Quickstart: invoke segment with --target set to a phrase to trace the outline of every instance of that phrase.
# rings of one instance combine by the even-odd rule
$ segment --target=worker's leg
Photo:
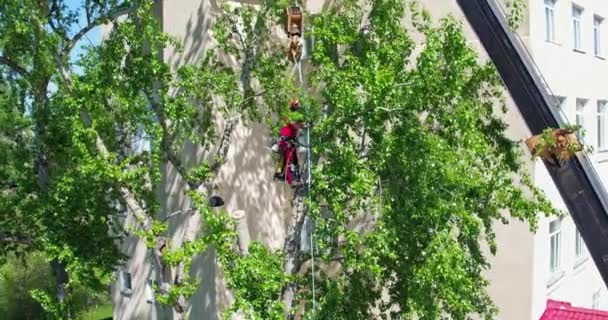
[[[298,185],[301,184],[300,174],[300,170],[297,152],[297,148],[294,148],[291,158],[291,163],[289,168],[291,173],[291,180],[290,184]]]

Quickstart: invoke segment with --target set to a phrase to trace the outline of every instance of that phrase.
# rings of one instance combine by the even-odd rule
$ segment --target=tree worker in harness
[[[301,184],[299,170],[299,165],[297,152],[298,144],[297,140],[299,130],[305,127],[305,123],[303,116],[300,112],[300,105],[298,100],[295,99],[290,102],[289,110],[290,108],[291,121],[286,121],[287,123],[280,129],[279,134],[278,149],[279,157],[275,172],[274,179],[279,180],[286,180],[289,185],[296,186]]]

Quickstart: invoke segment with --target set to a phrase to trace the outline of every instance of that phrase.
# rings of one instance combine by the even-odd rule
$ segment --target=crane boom
[[[460,7],[496,67],[532,134],[540,134],[544,129],[561,127],[565,124],[557,111],[550,104],[550,96],[543,82],[524,46],[511,30],[499,4],[494,0],[457,0]],[[560,193],[606,285],[608,286],[608,195],[590,161],[583,151],[560,165],[543,161]]]

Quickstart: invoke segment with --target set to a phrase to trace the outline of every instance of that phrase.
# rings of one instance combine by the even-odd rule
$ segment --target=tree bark
[[[302,197],[298,196],[296,205],[294,209],[295,213],[290,222],[287,230],[286,239],[283,250],[285,255],[284,262],[284,272],[290,275],[294,275],[298,273],[301,263],[299,256],[301,234],[306,216]],[[291,311],[293,305],[293,301],[297,290],[296,282],[289,282],[283,289],[281,297],[285,308],[285,319],[293,319],[293,315]]]
[[[56,258],[51,261],[51,266],[53,270],[55,275],[56,287],[56,295],[58,302],[61,306],[62,316],[66,319],[70,319],[70,312],[69,308],[66,304],[66,299],[69,293],[68,290],[69,276],[66,267],[65,263]]]

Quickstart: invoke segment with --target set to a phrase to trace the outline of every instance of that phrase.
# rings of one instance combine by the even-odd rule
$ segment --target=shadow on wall
[[[251,239],[259,241],[274,249],[282,248],[285,234],[285,226],[291,210],[291,195],[283,182],[273,182],[274,164],[266,139],[269,135],[269,130],[260,124],[250,124],[248,128],[240,124],[233,134],[228,160],[218,174],[217,181],[220,188],[217,193],[225,200],[225,208],[229,213],[238,210],[245,210]],[[215,254],[209,250],[203,255],[195,258],[192,265],[191,274],[193,278],[201,280],[201,285],[199,289],[190,301],[190,316],[199,319],[219,319],[221,310],[225,309],[232,299],[226,289],[221,268],[216,263]]]
[[[219,12],[213,8],[210,1],[202,0],[196,9],[192,10],[180,10],[176,7],[172,8],[165,8],[165,15],[170,17],[164,17],[165,20],[176,22],[169,25],[165,23],[164,30],[173,35],[177,35],[180,39],[184,49],[183,53],[179,53],[172,49],[166,49],[166,61],[175,69],[182,64],[187,64],[196,63],[203,57],[205,50],[209,47],[209,43],[211,39],[210,26],[213,19],[213,12]],[[184,25],[181,21],[187,21]],[[182,16],[186,14],[190,17]]]
[[[247,215],[247,222],[252,240],[260,241],[274,250],[282,248],[287,224],[291,211],[292,191],[284,182],[273,181],[274,163],[269,145],[270,129],[260,124],[240,122],[233,133],[227,160],[216,177],[218,187],[217,194],[224,199],[226,211],[244,210]],[[165,3],[163,12],[164,30],[170,34],[182,38],[185,52],[179,53],[172,49],[166,49],[164,57],[174,68],[183,63],[197,63],[212,44],[210,25],[214,15],[219,9],[216,0],[187,0],[183,5],[192,9],[174,6],[170,7]],[[132,276],[133,292],[129,297],[122,294],[118,282],[113,291],[114,313],[115,319],[174,319],[175,314],[170,307],[155,306],[146,300],[146,284],[152,272],[150,254],[142,240],[132,239],[125,245],[125,252],[131,257],[128,266]],[[221,319],[220,312],[228,306],[232,299],[226,287],[221,267],[217,265],[216,253],[211,249],[194,258],[190,272],[191,279],[200,281],[200,286],[189,302],[187,313],[191,319]],[[190,214],[191,201],[184,192],[186,186],[179,174],[170,164],[162,167],[162,184],[158,190],[163,216],[171,215],[169,233],[172,242],[179,247],[188,232],[200,233],[200,216]],[[182,152],[182,161],[187,168],[193,167],[207,156],[197,144],[185,143]],[[217,132],[221,133],[225,123],[219,123]]]

